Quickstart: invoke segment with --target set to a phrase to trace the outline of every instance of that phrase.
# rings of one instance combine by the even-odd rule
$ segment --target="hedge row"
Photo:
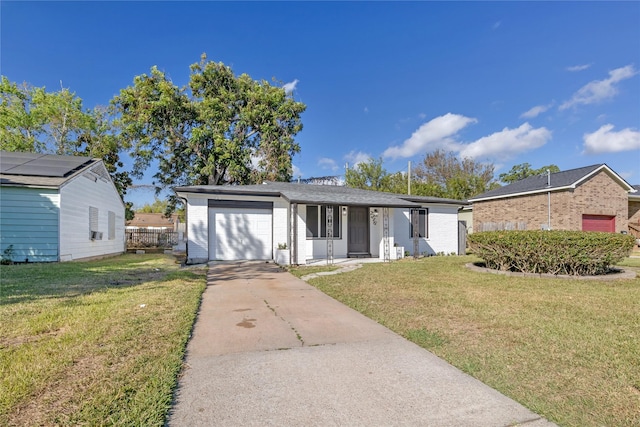
[[[468,236],[469,245],[472,252],[484,260],[487,267],[500,270],[533,273],[542,273],[572,275],[592,275],[605,274],[610,271],[611,266],[628,256],[633,248],[634,238],[628,235],[598,232],[566,231],[537,231],[494,231],[473,233]]]

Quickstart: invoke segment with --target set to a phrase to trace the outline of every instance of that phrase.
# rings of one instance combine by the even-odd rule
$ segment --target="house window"
[[[115,232],[116,226],[115,228],[116,220],[116,216],[114,212],[110,211],[108,213],[108,239],[110,240],[114,240],[115,238],[116,230]]]
[[[308,239],[317,238],[327,238],[326,225],[326,206],[309,205],[307,208],[306,224],[307,230],[306,234]],[[333,204],[333,239],[341,239],[340,231],[341,229],[341,211],[339,206]]]
[[[410,223],[410,238],[413,238],[414,229],[413,228],[413,215],[416,211],[418,215],[418,237],[423,238],[428,238],[428,209],[410,209],[410,215],[409,219]]]
[[[91,240],[100,240],[102,237],[102,233],[99,232],[99,212],[98,208],[90,206],[89,209],[89,220],[90,230],[89,236]]]

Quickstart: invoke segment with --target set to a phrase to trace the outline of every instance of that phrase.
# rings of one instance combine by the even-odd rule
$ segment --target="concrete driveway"
[[[213,263],[209,270],[207,287],[187,351],[185,370],[180,379],[175,401],[169,417],[169,426],[261,426],[265,425],[280,426],[392,426],[510,426],[537,427],[553,425],[514,401],[467,375],[430,353],[333,299],[274,265],[261,262]]]

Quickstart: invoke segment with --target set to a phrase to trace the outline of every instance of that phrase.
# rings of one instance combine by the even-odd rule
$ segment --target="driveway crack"
[[[300,341],[301,345],[303,348],[305,344],[304,340],[300,334],[292,324],[286,319],[278,314],[274,307],[272,307],[266,299],[264,300],[263,300],[268,309],[269,309],[273,312],[275,316],[279,318],[289,326],[296,336],[296,338]]]

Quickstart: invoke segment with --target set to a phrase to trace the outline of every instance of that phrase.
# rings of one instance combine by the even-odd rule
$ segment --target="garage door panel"
[[[613,232],[615,232],[615,216],[597,215],[582,215],[582,230],[585,231]]]
[[[258,209],[212,208],[209,213],[210,234],[209,239],[209,248],[210,259],[225,260],[267,260],[272,259],[272,210]]]

